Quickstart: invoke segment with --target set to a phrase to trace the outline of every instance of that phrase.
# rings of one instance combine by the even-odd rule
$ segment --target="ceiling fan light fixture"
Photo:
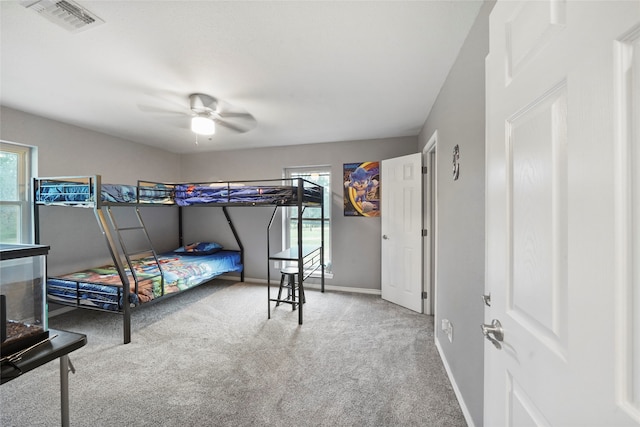
[[[215,132],[215,124],[214,120],[209,117],[201,116],[194,116],[191,121],[191,130],[195,133],[201,135],[213,135]]]

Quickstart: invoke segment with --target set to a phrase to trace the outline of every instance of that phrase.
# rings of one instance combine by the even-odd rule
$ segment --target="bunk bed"
[[[99,175],[66,177],[34,178],[34,216],[36,243],[40,234],[39,209],[43,206],[83,207],[92,208],[114,264],[47,278],[47,299],[54,303],[81,308],[123,313],[124,343],[131,342],[131,309],[184,291],[226,273],[240,273],[240,280],[244,282],[244,248],[227,209],[231,206],[273,206],[274,210],[267,231],[267,244],[273,219],[278,209],[284,206],[298,206],[299,221],[298,246],[302,248],[302,213],[307,206],[320,208],[324,222],[323,188],[304,179],[219,182],[211,183],[164,183],[139,180],[137,185],[103,184]],[[209,243],[184,245],[182,234],[182,208],[189,206],[221,206],[239,249],[230,250],[219,247],[208,248]],[[179,210],[179,250],[156,254],[139,210],[140,206],[176,206]],[[324,263],[323,256],[324,236],[322,232],[322,241],[311,259],[306,251],[290,259],[298,262],[301,279],[311,271],[321,270],[321,288],[324,293]],[[119,225],[111,210],[113,206],[134,208],[138,224],[132,227]],[[127,243],[128,233],[141,233],[148,248],[133,251]],[[268,261],[267,276],[270,289],[270,266]],[[302,307],[299,312],[299,323],[302,324]],[[268,289],[269,304],[273,300]],[[268,260],[274,259],[269,252]]]

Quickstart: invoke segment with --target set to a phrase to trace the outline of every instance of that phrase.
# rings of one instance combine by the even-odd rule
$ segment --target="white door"
[[[485,426],[638,426],[640,422],[640,300],[638,198],[638,136],[640,113],[640,1],[554,1],[498,1],[492,11],[490,25],[490,53],[486,60],[487,110],[486,209],[486,291],[492,298],[485,312],[485,325],[499,320],[504,335],[499,342],[485,342]],[[495,341],[499,334],[484,330]]]
[[[382,298],[420,313],[422,313],[422,153],[409,155],[381,161],[381,180],[382,184],[381,203],[381,229],[382,233],[381,248],[381,286]]]

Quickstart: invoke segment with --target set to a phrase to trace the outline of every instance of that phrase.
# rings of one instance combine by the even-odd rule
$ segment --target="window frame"
[[[316,166],[299,166],[285,167],[283,170],[283,178],[288,179],[301,177],[309,181],[314,182],[309,176],[299,176],[302,175],[310,175],[316,173],[322,176],[327,176],[329,180],[329,186],[323,186],[324,190],[324,225],[325,229],[324,246],[324,254],[325,274],[332,274],[331,268],[332,264],[331,259],[331,202],[331,166],[327,165],[320,165]],[[282,216],[282,238],[284,247],[289,247],[292,245],[290,232],[292,219],[297,221],[297,214],[294,218],[292,214],[294,208],[286,207]],[[321,218],[303,218],[303,226],[305,221],[314,222],[318,222],[322,220]]]
[[[31,206],[32,199],[31,182],[32,175],[35,168],[35,147],[24,145],[2,140],[0,140],[0,151],[18,155],[17,176],[18,199],[14,200],[4,200],[0,199],[0,206],[16,206],[19,211],[19,219],[20,223],[18,229],[19,234],[16,243],[27,244],[32,244],[34,240],[33,223],[33,218]]]

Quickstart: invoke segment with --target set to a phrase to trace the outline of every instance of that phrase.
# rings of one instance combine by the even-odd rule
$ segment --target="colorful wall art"
[[[344,164],[343,170],[344,192],[344,216],[350,216],[375,217],[380,217],[380,176],[379,161],[374,162],[350,163]]]

